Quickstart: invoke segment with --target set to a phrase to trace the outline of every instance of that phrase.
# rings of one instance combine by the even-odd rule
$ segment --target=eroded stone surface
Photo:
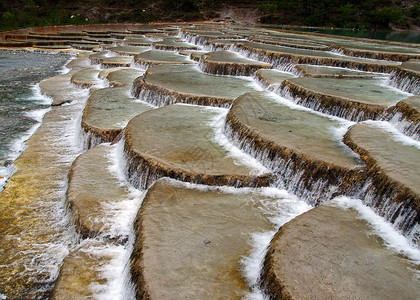
[[[384,246],[382,242],[372,231],[369,225],[358,217],[358,213],[353,210],[343,210],[337,207],[332,207],[323,205],[299,216],[282,227],[272,241],[265,259],[262,280],[262,284],[271,298],[276,299],[408,299],[417,299],[420,292],[420,283],[415,274],[418,270],[402,258],[389,252]]]
[[[266,209],[272,205],[281,205],[281,199],[271,198],[255,192],[243,192],[235,194],[208,187],[195,188],[178,182],[161,179],[150,188],[135,221],[134,229],[136,234],[136,241],[131,259],[131,270],[136,287],[137,299],[239,299],[245,296],[249,290],[241,272],[241,259],[250,254],[252,247],[249,242],[252,233],[272,230],[273,226],[268,219],[270,213]]]
[[[166,176],[184,181],[214,185],[249,186],[266,186],[269,182],[270,176],[266,174],[259,176],[253,175],[251,170],[233,159],[226,150],[214,141],[214,132],[209,123],[217,116],[217,112],[203,107],[180,105],[174,105],[161,108],[143,113],[130,121],[125,130],[125,151],[129,158],[128,162],[129,166],[127,172],[131,182],[137,187],[146,188],[152,184],[158,178]]]

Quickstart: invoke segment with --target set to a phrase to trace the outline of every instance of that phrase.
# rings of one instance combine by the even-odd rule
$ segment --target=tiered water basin
[[[67,65],[68,73],[55,76],[40,83],[41,92],[52,98],[52,105],[35,135],[26,142],[27,148],[13,164],[18,169],[0,195],[2,218],[0,225],[0,299],[82,298],[103,299],[180,299],[375,298],[416,298],[419,292],[418,272],[419,250],[419,127],[418,72],[419,46],[291,32],[265,28],[203,23],[199,24],[129,24],[68,27],[29,29],[3,35],[0,46],[36,46],[35,50],[73,51],[79,55]],[[398,246],[389,236],[398,237]]]
[[[144,78],[137,79],[134,83],[134,94],[142,100],[157,106],[170,105],[176,103],[186,103],[190,104],[223,107],[229,107],[234,99],[240,95],[247,92],[256,90],[250,81],[244,79],[231,77],[223,77],[206,74],[201,72],[194,66],[172,65],[164,65],[153,67],[148,69]]]
[[[166,176],[183,181],[211,185],[226,185],[239,187],[246,186],[267,186],[270,182],[271,178],[269,174],[255,175],[255,171],[233,159],[226,150],[214,140],[214,130],[210,124],[214,118],[218,115],[217,111],[202,107],[183,105],[174,105],[153,110],[143,113],[131,120],[125,130],[125,151],[128,161],[127,177],[134,186],[141,188],[148,188],[155,180]]]

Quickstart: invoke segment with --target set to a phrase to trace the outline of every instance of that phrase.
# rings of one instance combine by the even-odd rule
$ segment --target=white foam
[[[129,270],[130,266],[129,261],[130,255],[132,251],[132,247],[126,247],[122,245],[106,244],[102,244],[92,240],[85,240],[81,245],[81,251],[86,252],[91,256],[97,257],[98,266],[95,266],[94,272],[98,272],[100,279],[104,280],[104,283],[92,282],[88,287],[93,294],[92,299],[108,300],[130,300],[135,299],[133,285],[127,280],[129,277]]]
[[[108,157],[110,163],[107,167],[108,171],[117,179],[119,184],[122,189],[126,189],[128,192],[128,197],[117,202],[108,202],[104,201],[103,206],[104,209],[107,213],[107,224],[111,225],[111,236],[124,235],[129,236],[131,232],[131,228],[139,208],[145,195],[145,191],[136,189],[129,184],[124,175],[125,165],[125,161],[123,157],[123,150],[124,144],[122,140],[111,147]]]
[[[225,109],[218,109],[219,113],[214,116],[209,124],[213,128],[214,132],[214,141],[225,149],[234,160],[237,164],[244,165],[251,169],[251,174],[256,175],[261,175],[265,173],[270,173],[270,170],[263,166],[258,160],[242,151],[232,143],[231,143],[227,137],[223,132],[226,116],[229,110]]]
[[[263,205],[263,212],[273,224],[274,230],[263,232],[257,232],[252,234],[252,241],[253,249],[250,256],[242,258],[241,263],[243,267],[244,276],[248,284],[252,291],[244,298],[256,300],[268,299],[259,288],[259,279],[267,249],[272,239],[280,227],[297,216],[311,209],[310,205],[285,191],[273,188],[262,188],[258,191],[264,195],[273,198],[277,198],[277,201],[272,201],[266,200],[261,202]]]
[[[333,121],[337,122],[343,126],[350,126],[356,123],[346,119],[320,112],[307,107],[302,106],[292,101],[273,92],[268,92],[269,97],[275,102],[279,103],[288,107],[292,109],[299,110],[311,113]]]
[[[413,146],[417,148],[418,149],[420,149],[420,141],[418,141],[410,137],[405,135],[402,133],[395,127],[390,123],[386,121],[375,121],[369,120],[362,123],[364,123],[375,126],[385,131],[390,133],[394,140],[403,144],[407,146]]]
[[[397,102],[411,96],[413,96],[413,94],[402,90],[392,85],[390,80],[390,76],[385,77],[379,78],[378,77],[379,82],[379,86],[380,86],[389,90],[393,91],[393,92],[398,94],[401,95],[401,98],[396,101]]]
[[[367,206],[359,199],[353,199],[345,196],[341,196],[332,200],[332,203],[346,209],[351,208],[355,209],[359,214],[361,218],[367,221],[373,227],[373,232],[382,238],[389,249],[396,253],[401,254],[407,257],[417,264],[420,264],[420,249],[410,244],[410,242],[387,221],[382,217],[377,215],[371,208]]]

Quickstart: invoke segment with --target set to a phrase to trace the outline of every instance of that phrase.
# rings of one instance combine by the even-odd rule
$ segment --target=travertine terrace
[[[238,299],[242,298],[299,299],[345,298],[388,299],[415,299],[420,293],[418,275],[420,224],[419,64],[420,45],[367,40],[221,23],[194,24],[121,24],[28,28],[0,34],[0,48],[71,53],[62,73],[39,83],[40,92],[51,100],[51,105],[37,131],[26,143],[27,148],[14,163],[17,170],[0,194],[0,299],[61,299],[113,297],[117,299]],[[393,247],[389,235],[372,228],[380,222],[411,249]],[[343,209],[350,203],[358,203],[357,209]],[[366,210],[381,221],[368,219]]]

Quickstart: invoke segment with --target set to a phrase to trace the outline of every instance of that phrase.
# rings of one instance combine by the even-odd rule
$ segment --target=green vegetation
[[[400,0],[265,0],[125,0],[0,0],[0,30],[7,30],[26,27],[52,25],[118,22],[140,22],[145,23],[161,21],[197,21],[218,18],[220,9],[227,6],[247,7],[251,9],[259,8],[262,23],[313,26],[323,26],[343,28],[368,29],[388,29],[392,27],[405,29],[413,25],[420,26],[420,4],[415,1],[404,1],[405,8]]]
[[[307,26],[323,26],[343,28],[366,29],[389,29],[393,27],[404,29],[408,28],[412,25],[420,26],[420,4],[416,3],[410,7],[405,9],[401,7],[403,1],[381,0],[371,0],[367,1],[357,0],[271,0],[261,5],[260,10],[264,15],[261,19],[261,23],[304,25]]]

